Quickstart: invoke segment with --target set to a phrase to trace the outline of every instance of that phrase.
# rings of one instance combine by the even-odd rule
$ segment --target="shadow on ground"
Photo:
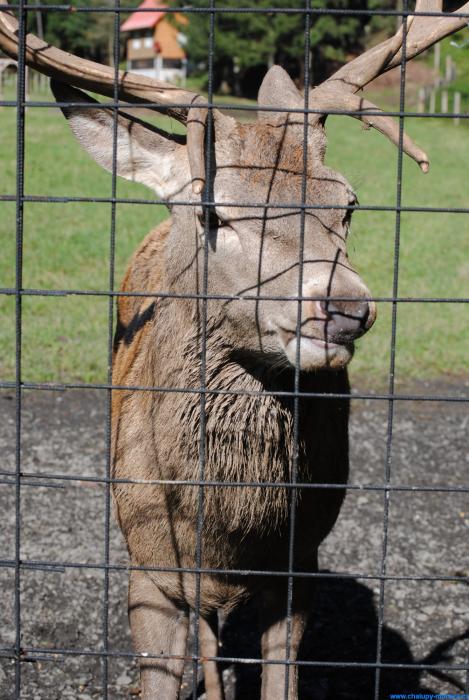
[[[334,698],[353,700],[375,697],[376,671],[358,666],[353,669],[354,664],[374,664],[376,660],[379,621],[371,590],[355,579],[339,580],[324,579],[317,584],[315,599],[316,616],[312,615],[300,651],[300,659],[317,662],[317,666],[302,666],[300,672],[300,700],[328,700]],[[454,644],[469,638],[469,628],[464,632],[439,643],[423,658],[414,658],[405,636],[383,624],[382,631],[382,659],[385,663],[410,665],[415,664],[435,665],[452,663]],[[256,616],[255,604],[251,603],[231,614],[225,622],[223,632],[223,654],[229,657],[259,658],[260,652],[259,638],[253,631],[253,620]],[[379,697],[384,699],[395,693],[433,693],[432,688],[422,681],[422,669],[381,669],[379,683]],[[233,680],[233,700],[257,700],[260,696],[260,666],[238,664]],[[444,682],[456,692],[463,692],[466,686],[450,672],[433,669],[430,675]],[[337,664],[326,669],[323,664]]]

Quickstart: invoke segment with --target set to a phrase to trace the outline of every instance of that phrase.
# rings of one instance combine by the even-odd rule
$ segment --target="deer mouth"
[[[298,337],[296,333],[285,329],[279,328],[279,337],[283,351],[288,361],[292,366],[296,366],[298,357],[298,348],[299,350],[299,366],[301,370],[307,371],[311,371],[323,369],[340,369],[345,367],[352,358],[354,350],[353,343],[349,342],[345,343],[334,342],[328,339],[323,339],[303,334]]]

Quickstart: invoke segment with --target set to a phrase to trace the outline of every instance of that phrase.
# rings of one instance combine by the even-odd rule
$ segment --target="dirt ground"
[[[32,565],[32,561],[99,565],[105,557],[105,486],[84,481],[48,480],[41,488],[25,475],[21,495],[21,636],[24,652],[20,698],[27,700],[88,700],[102,697],[102,662],[98,656],[74,651],[100,652],[103,642],[104,576],[102,570],[76,566],[53,569]],[[386,581],[382,631],[383,663],[434,665],[430,671],[398,669],[382,672],[379,698],[388,698],[390,693],[467,693],[468,672],[453,667],[469,664],[469,549],[469,495],[461,491],[397,491],[390,494],[386,571],[389,576],[416,576],[467,577],[460,581]],[[338,523],[320,551],[320,570],[353,573],[352,577],[319,580],[313,614],[302,645],[301,658],[321,663],[301,669],[301,698],[315,700],[373,700],[376,672],[353,664],[375,663],[379,628],[379,581],[356,576],[380,574],[383,540],[383,492],[360,489],[349,491]],[[102,476],[105,472],[105,397],[98,391],[70,390],[66,392],[24,391],[21,464],[24,473]],[[468,487],[468,448],[469,414],[466,403],[395,402],[391,473],[391,483],[418,486]],[[15,522],[15,488],[9,473],[15,470],[15,402],[11,391],[0,393],[0,505],[2,533],[0,539],[0,700],[15,698],[14,665],[8,653],[15,641],[14,592]],[[384,400],[352,401],[351,440],[351,483],[364,485],[384,483],[388,405]],[[131,650],[126,611],[126,570],[109,572],[109,650],[118,653],[109,660],[108,699],[125,700],[138,695],[138,674]],[[252,603],[224,621],[222,654],[229,657],[259,657]],[[228,700],[250,700],[259,696],[259,666],[238,664],[224,669]],[[469,381],[415,386],[419,394],[458,395],[469,397]],[[115,524],[111,521],[110,562],[127,563],[126,549]],[[185,677],[185,694],[191,691],[190,668]],[[70,651],[66,654],[53,654],[54,648]]]

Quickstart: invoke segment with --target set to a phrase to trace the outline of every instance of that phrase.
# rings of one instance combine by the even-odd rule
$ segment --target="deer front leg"
[[[136,653],[173,655],[180,658],[140,659],[141,691],[141,700],[177,700],[183,673],[189,619],[188,610],[180,609],[160,591],[145,572],[131,571],[129,583],[129,617],[132,637]]]
[[[199,617],[199,627],[200,645],[204,674],[204,678],[207,700],[224,700],[225,696],[223,687],[222,676],[217,663],[213,661],[205,661],[204,658],[218,656],[218,623],[217,614],[215,613],[208,618]]]
[[[283,586],[267,589],[261,594],[261,624],[262,634],[261,641],[263,661],[296,661],[299,647],[308,617],[310,601],[309,588],[295,582],[291,617],[291,632],[289,650],[287,650],[287,636],[288,632],[287,617],[287,587]],[[283,700],[285,696],[285,689],[287,681],[287,663],[271,664],[267,663],[262,666],[262,683],[261,700]],[[288,700],[296,700],[298,696],[298,667],[294,665],[288,665]]]

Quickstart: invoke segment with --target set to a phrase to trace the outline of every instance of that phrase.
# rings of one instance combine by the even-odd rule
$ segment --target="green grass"
[[[401,216],[398,296],[404,297],[469,297],[469,220],[466,214],[403,212]],[[434,378],[442,374],[459,375],[468,372],[469,308],[466,304],[422,303],[401,303],[397,311],[397,336],[396,377],[398,381]],[[468,207],[467,190],[464,184],[468,172],[464,151],[468,143],[468,130],[444,121],[425,119],[407,119],[406,132],[429,153],[431,164],[430,172],[424,176],[413,161],[404,157],[402,205],[420,207]],[[329,138],[328,161],[334,167],[340,168],[358,192],[361,205],[396,205],[397,150],[376,132],[364,132],[353,122],[336,117],[329,120]],[[364,278],[375,296],[392,296],[396,216],[394,212],[357,212],[354,217],[349,248],[352,261]],[[357,352],[352,367],[352,374],[368,378],[380,385],[385,385],[390,361],[391,304],[381,302],[377,322],[370,332],[357,346]]]
[[[23,288],[102,290],[109,289],[109,255],[111,220],[111,205],[98,203],[82,203],[52,204],[24,203]],[[26,296],[23,300],[23,376],[26,381],[105,381],[107,376],[107,336],[108,302],[105,297],[79,296],[56,297]],[[31,108],[26,114],[25,194],[82,197],[109,197],[111,193],[111,177],[94,163],[75,141],[62,115],[50,109]],[[116,214],[116,287],[122,277],[127,260],[139,242],[150,229],[167,216],[166,209],[160,205],[142,205],[118,204]],[[16,109],[0,107],[0,193],[13,195],[16,190],[16,148],[15,137]],[[0,202],[0,242],[2,253],[0,264],[0,287],[12,287],[15,283],[15,203]],[[15,333],[14,299],[2,297],[0,301],[0,378],[10,380],[14,375],[14,355]],[[118,179],[118,197],[152,199],[152,193],[146,188]]]
[[[103,290],[109,287],[110,204],[94,203],[25,203],[23,288]],[[68,295],[55,297],[27,296],[23,298],[22,374],[24,381],[105,381],[107,376],[108,301],[105,297]],[[465,215],[437,213],[402,213],[401,221],[399,296],[469,297],[468,221]],[[26,117],[25,193],[31,195],[106,197],[111,194],[111,177],[98,167],[75,142],[62,116],[51,109],[30,108]],[[396,380],[406,383],[416,378],[431,379],[442,374],[459,375],[467,373],[467,348],[469,340],[468,306],[461,304],[400,304],[397,313]],[[409,118],[406,131],[429,153],[433,167],[425,177],[411,160],[404,159],[403,206],[467,207],[467,160],[468,130],[443,121]],[[329,146],[327,163],[343,172],[357,190],[362,205],[396,205],[397,150],[376,132],[364,132],[355,120],[334,117],[328,121]],[[376,296],[392,296],[396,216],[394,212],[356,212],[349,247],[352,260]],[[391,304],[380,303],[377,324],[359,344],[352,368],[355,379],[381,388],[387,381],[391,324]],[[122,276],[127,259],[148,230],[168,215],[163,206],[119,204],[116,213],[116,285]],[[0,194],[16,194],[16,109],[0,107]],[[15,202],[0,202],[0,288],[15,286]],[[0,380],[14,379],[15,319],[15,297],[0,296]],[[118,180],[118,196],[151,200],[153,194],[141,186]]]

